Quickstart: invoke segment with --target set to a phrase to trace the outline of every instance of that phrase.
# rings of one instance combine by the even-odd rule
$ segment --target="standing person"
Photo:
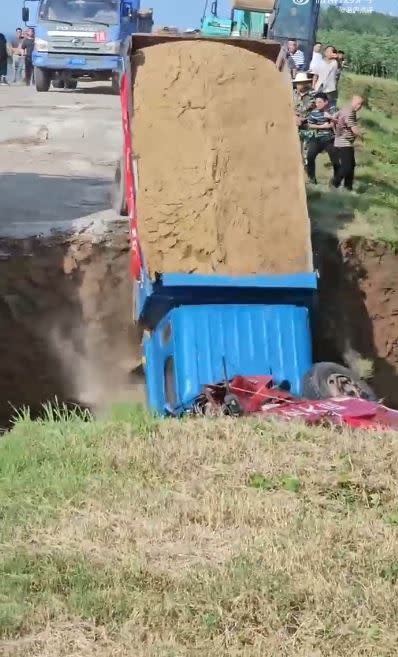
[[[13,65],[13,82],[16,83],[22,80],[24,61],[23,51],[22,51],[21,47],[23,39],[22,29],[17,27],[14,38],[11,41],[11,46]]]
[[[345,55],[344,51],[340,50],[338,51],[337,52],[337,56],[336,60],[338,65],[337,78],[337,92],[338,92],[338,88],[338,87],[343,70],[345,66]],[[337,93],[336,102],[339,94]]]
[[[289,39],[287,46],[288,48],[288,52],[290,56],[294,61],[296,70],[299,71],[304,69],[305,59],[304,52],[298,48],[298,44],[296,39]]]
[[[24,51],[25,59],[25,82],[27,86],[30,86],[32,78],[33,70],[33,65],[32,58],[34,47],[35,38],[34,35],[34,30],[31,28],[29,28],[25,37],[22,42],[22,50]]]
[[[314,45],[313,53],[309,69],[310,73],[315,71],[317,66],[322,63],[323,59],[322,50],[322,43],[317,41]]]
[[[311,89],[311,80],[305,72],[298,72],[293,82],[293,97],[294,109],[296,117],[296,124],[298,128],[302,154],[304,165],[306,162],[306,153],[308,141],[312,134],[308,129],[308,117],[314,106],[314,95]]]
[[[288,55],[286,60],[288,69],[291,77],[293,80],[296,76],[297,72],[296,65],[294,61],[290,55]]]
[[[316,93],[321,92],[326,93],[331,106],[335,106],[337,101],[337,84],[338,74],[337,51],[333,46],[329,46],[325,49],[325,53],[321,63],[320,62],[315,66],[313,71],[314,75],[313,86]]]
[[[7,80],[8,56],[7,42],[4,34],[0,33],[0,85],[8,84]]]
[[[362,133],[358,125],[357,114],[363,106],[363,97],[354,95],[349,105],[343,108],[335,117],[335,138],[334,143],[339,159],[339,167],[331,181],[331,187],[339,188],[342,182],[344,182],[344,188],[349,191],[352,191],[356,165],[354,144],[356,139],[361,137]]]
[[[335,113],[335,108],[330,107],[327,95],[322,92],[315,95],[315,109],[308,115],[308,129],[313,131],[313,136],[309,139],[307,155],[307,172],[309,180],[314,184],[317,184],[316,173],[316,157],[323,152],[327,152],[333,168],[335,177],[339,169],[339,158],[334,145],[335,134],[334,133],[334,124],[332,117]]]

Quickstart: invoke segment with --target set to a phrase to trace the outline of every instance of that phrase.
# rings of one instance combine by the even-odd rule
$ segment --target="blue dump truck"
[[[123,165],[116,179],[129,218],[131,235],[131,268],[133,279],[133,320],[142,327],[143,335],[143,361],[149,407],[157,413],[178,415],[193,408],[205,386],[231,382],[235,377],[269,377],[274,387],[308,399],[323,399],[341,395],[371,397],[370,389],[343,366],[327,363],[312,365],[312,330],[317,294],[317,276],[313,266],[308,214],[306,210],[304,179],[291,99],[291,84],[280,45],[274,42],[231,38],[206,38],[201,35],[172,35],[134,35],[124,46],[124,71],[121,81],[121,100],[124,137]],[[166,271],[149,266],[148,242],[142,239],[149,216],[137,216],[140,211],[137,201],[140,191],[142,164],[146,156],[145,148],[149,141],[153,153],[158,154],[157,173],[172,165],[169,148],[151,138],[151,130],[139,153],[135,150],[138,137],[136,99],[133,93],[138,67],[145,69],[149,49],[187,41],[189,57],[195,41],[232,46],[229,59],[233,62],[234,48],[243,49],[272,61],[275,72],[266,94],[282,93],[287,105],[284,109],[285,126],[292,127],[291,151],[287,157],[297,162],[297,171],[280,180],[281,187],[288,180],[297,180],[295,188],[273,189],[292,206],[292,225],[277,226],[279,236],[291,244],[296,240],[294,207],[304,203],[302,253],[297,267],[288,266],[289,253],[278,260],[278,273],[266,272],[237,275],[228,272],[200,273],[180,268]],[[269,253],[276,249],[275,239],[271,232],[271,222],[264,202],[263,242]],[[182,79],[181,72],[166,66],[165,70],[176,95],[186,95],[186,88],[178,89]],[[141,101],[140,113],[154,104],[157,88]],[[267,122],[267,106],[257,108],[271,132],[277,129],[274,120]],[[247,171],[245,180],[237,181],[238,186],[252,183],[253,177],[264,173]],[[165,196],[169,220],[178,203]],[[270,149],[269,156],[275,169],[287,160],[276,157]],[[154,178],[151,184],[167,194],[167,189]],[[228,75],[217,77],[217,84],[225,85]],[[197,98],[195,107],[205,112],[207,108]],[[169,248],[179,250],[178,242],[174,240]],[[241,115],[238,123],[245,126],[245,116]],[[185,109],[194,105],[185,99]],[[167,102],[162,95],[158,104]],[[236,97],[235,106],[242,106]],[[146,78],[152,78],[150,68]]]
[[[140,0],[26,0],[22,16],[24,23],[35,25],[36,37],[33,59],[36,89],[40,92],[48,91],[52,82],[54,88],[64,88],[75,89],[79,78],[97,81],[112,80],[114,91],[118,93],[121,59],[120,52],[122,40],[136,32],[144,33],[152,31],[152,10],[140,8]]]
[[[206,1],[201,28],[202,34],[206,36],[221,37],[237,36],[242,37],[261,38],[266,37],[284,44],[291,38],[297,39],[301,48],[304,52],[307,65],[311,62],[313,47],[317,32],[321,0],[232,0],[231,15],[227,18],[219,17],[218,0],[212,2]]]

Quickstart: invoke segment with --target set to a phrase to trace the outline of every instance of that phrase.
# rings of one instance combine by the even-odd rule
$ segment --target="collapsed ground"
[[[128,273],[129,242],[127,225],[123,223],[113,225],[112,230],[94,238],[91,232],[84,232],[77,236],[41,238],[18,240],[0,240],[0,340],[1,346],[0,409],[0,426],[6,426],[10,415],[23,406],[29,406],[33,413],[40,413],[42,404],[48,400],[57,400],[98,408],[118,399],[145,400],[142,383],[134,375],[134,369],[141,364],[140,342],[131,320],[132,291]]]
[[[104,223],[111,228],[94,235],[90,220],[73,235],[41,238],[0,239],[0,342],[1,346],[0,407],[0,428],[6,426],[15,409],[27,404],[38,413],[43,402],[54,398],[96,407],[118,398],[143,399],[142,385],[132,373],[140,359],[139,334],[133,332],[131,320],[131,288],[128,271],[128,231],[125,223],[109,222],[108,209]],[[398,83],[354,77],[345,77],[345,96],[355,89],[365,94],[368,106],[360,118],[366,129],[365,144],[359,148],[358,195],[330,192],[327,183],[330,172],[326,158],[319,157],[320,186],[308,188],[309,206],[312,221],[315,264],[320,273],[319,323],[314,328],[316,360],[342,360],[363,375],[370,377],[377,392],[394,406],[398,406],[398,343],[395,320],[398,314],[397,202],[398,156],[397,146],[398,123],[395,113]],[[52,215],[59,218],[58,197],[70,213],[63,218],[72,219],[81,213],[79,195],[88,193],[89,209],[83,211],[92,212],[94,197],[110,188],[105,177],[96,191],[93,187],[93,178],[73,178],[74,184],[66,186],[66,177],[60,179],[44,175],[51,164],[49,153],[55,146],[39,140],[31,152],[21,153],[19,167],[25,166],[31,156],[33,166],[42,166],[41,185],[51,182],[49,198],[35,200],[39,187],[26,175],[22,184],[10,190],[23,202],[19,231],[25,230],[44,208],[47,223]],[[87,144],[80,138],[85,112],[94,110],[90,105],[75,106],[76,126],[72,134],[73,157],[62,150],[59,109],[55,113],[56,121],[47,141],[55,140],[64,164],[92,173],[88,157],[93,158],[93,146],[97,141],[97,131]],[[7,144],[8,164],[17,154],[18,147]],[[117,108],[106,107],[107,116],[117,116]],[[11,195],[4,186],[1,203]],[[13,174],[6,179],[9,186],[18,177]],[[12,216],[7,205],[3,221]],[[108,137],[118,133],[115,127]]]

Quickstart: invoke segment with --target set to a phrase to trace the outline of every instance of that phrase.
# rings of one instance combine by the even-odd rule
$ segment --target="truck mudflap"
[[[268,418],[276,417],[283,420],[302,421],[309,425],[320,425],[345,426],[361,429],[398,431],[398,411],[388,408],[381,403],[373,402],[357,397],[344,397],[315,401],[307,400],[292,396],[283,383],[276,387],[271,376],[246,377],[236,376],[232,380],[213,385],[206,385],[191,407],[190,413],[196,415],[227,415],[236,417],[256,415]]]

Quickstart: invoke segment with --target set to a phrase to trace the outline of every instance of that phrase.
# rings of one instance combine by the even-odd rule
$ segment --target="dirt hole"
[[[84,235],[43,239],[11,240],[0,239],[0,427],[6,427],[17,409],[29,405],[34,416],[41,413],[43,404],[56,398],[59,402],[97,409],[117,401],[145,401],[143,381],[133,374],[141,360],[139,337],[133,328],[131,315],[132,303],[131,281],[129,275],[129,250],[128,235],[124,231],[93,240],[92,236]]]
[[[141,362],[140,336],[132,323],[132,288],[129,272],[129,241],[125,223],[121,228],[95,238],[87,233],[71,236],[18,240],[0,239],[0,428],[7,428],[16,409],[29,406],[33,416],[43,415],[43,404],[53,401],[100,411],[114,401],[145,402],[144,377],[136,372]],[[339,244],[336,239],[314,236],[315,263],[320,273],[319,310],[315,331],[315,359],[345,362],[349,366],[367,364],[373,369],[372,384],[378,394],[394,407],[398,407],[398,341],[396,327],[398,296],[394,283],[398,278],[398,258],[394,247],[354,239]]]

